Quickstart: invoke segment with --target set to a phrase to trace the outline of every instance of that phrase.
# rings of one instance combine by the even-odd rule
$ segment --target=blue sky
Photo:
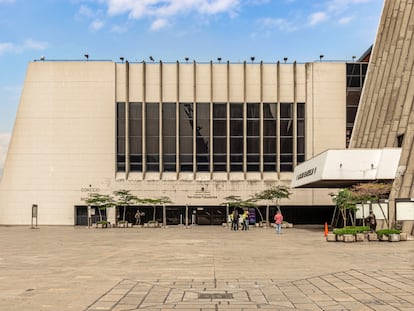
[[[253,55],[257,61],[275,62],[288,56],[289,61],[307,62],[317,60],[322,53],[325,60],[351,60],[354,55],[358,57],[373,43],[378,25],[383,4],[383,0],[65,0],[0,0],[0,174],[14,122],[28,63],[43,56],[49,60],[82,59],[84,54],[89,54],[91,59],[102,59],[118,61],[121,56],[130,61],[148,61],[150,55],[165,62],[184,61],[185,56],[198,62],[207,62],[221,57],[223,61],[237,62],[247,60]]]

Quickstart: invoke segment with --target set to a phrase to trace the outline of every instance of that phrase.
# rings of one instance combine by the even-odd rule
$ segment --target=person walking
[[[372,210],[371,210],[368,217],[366,219],[368,222],[371,232],[375,232],[376,230],[377,223],[376,221],[376,217]]]
[[[283,220],[283,216],[280,210],[278,210],[274,217],[274,219],[276,226],[276,232],[279,236],[281,233],[281,229]]]
[[[138,209],[135,215],[136,222],[135,225],[140,225],[141,223],[141,214],[139,210]]]

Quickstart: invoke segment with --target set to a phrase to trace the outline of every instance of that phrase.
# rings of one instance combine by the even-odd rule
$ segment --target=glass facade
[[[162,103],[129,103],[129,131],[125,126],[125,103],[119,102],[117,106],[117,147],[116,168],[118,172],[278,172],[293,172],[294,163],[305,162],[305,117],[306,103]],[[129,142],[129,155],[126,154],[126,142]],[[129,156],[129,162],[125,159]],[[145,121],[142,117],[144,112]]]
[[[368,67],[368,63],[364,62],[362,63],[357,62],[353,63],[347,63],[346,66],[347,77],[347,81],[346,112],[346,146],[348,147],[352,133],[360,98]]]

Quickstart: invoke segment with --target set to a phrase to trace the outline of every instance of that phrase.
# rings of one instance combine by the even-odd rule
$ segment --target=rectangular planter
[[[389,234],[388,237],[388,241],[393,242],[399,242],[400,240],[400,234]]]
[[[339,241],[337,242],[342,241],[340,242],[344,241],[344,235],[336,235],[336,241]]]
[[[357,233],[355,236],[356,241],[359,242],[363,242],[364,240],[365,235],[362,233]]]
[[[355,242],[355,235],[353,234],[344,234],[343,237],[343,242],[349,243],[351,242]]]
[[[368,240],[371,241],[378,241],[378,237],[376,233],[368,233]]]
[[[326,241],[331,242],[335,242],[336,240],[336,235],[332,233],[328,233],[326,237]]]

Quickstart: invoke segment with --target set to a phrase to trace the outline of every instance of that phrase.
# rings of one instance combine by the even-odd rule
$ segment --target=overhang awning
[[[291,188],[331,188],[344,187],[363,182],[368,182],[378,180],[391,180],[395,179],[397,172],[401,154],[401,148],[386,148],[382,149],[358,149],[328,150],[300,164],[295,168],[293,178],[291,184]]]

